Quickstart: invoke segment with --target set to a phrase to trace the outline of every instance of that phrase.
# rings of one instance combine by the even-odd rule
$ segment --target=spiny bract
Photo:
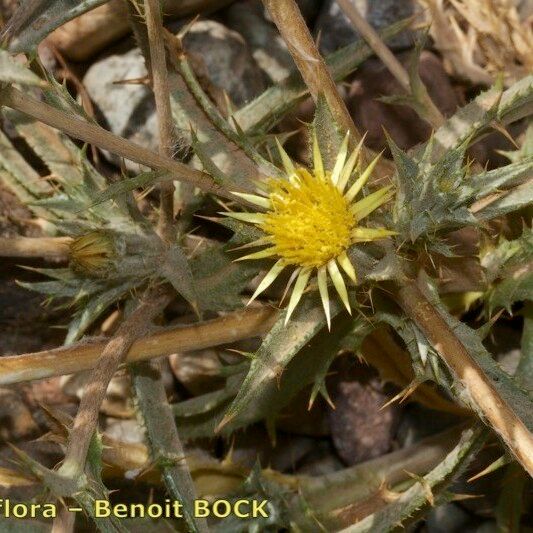
[[[342,270],[355,284],[357,280],[355,270],[346,253],[351,244],[381,239],[397,233],[383,228],[370,228],[359,226],[360,221],[386,202],[391,199],[393,193],[390,186],[382,188],[357,201],[353,201],[369,178],[378,160],[379,155],[361,173],[360,156],[362,143],[348,156],[349,134],[345,137],[332,170],[325,170],[316,135],[313,135],[313,170],[296,167],[278,142],[278,147],[287,177],[271,179],[257,194],[234,193],[250,203],[262,208],[265,212],[226,212],[225,215],[255,225],[266,235],[246,246],[267,246],[267,248],[240,258],[239,260],[277,258],[276,262],[258,286],[250,301],[266,290],[286,267],[294,268],[289,284],[296,280],[289,302],[286,315],[286,323],[297,305],[315,269],[319,289],[327,321],[330,328],[330,312],[327,277],[328,273],[339,296],[350,314],[351,310]],[[351,186],[347,187],[354,172],[357,177]]]

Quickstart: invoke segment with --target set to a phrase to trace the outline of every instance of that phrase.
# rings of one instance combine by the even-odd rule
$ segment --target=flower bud
[[[88,276],[95,277],[99,277],[106,274],[112,266],[116,253],[115,247],[110,236],[104,232],[100,231],[92,231],[73,240],[70,246],[70,263],[72,269]]]

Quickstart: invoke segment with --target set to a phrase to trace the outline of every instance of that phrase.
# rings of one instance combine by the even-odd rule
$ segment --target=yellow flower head
[[[240,258],[239,260],[273,257],[278,259],[257,288],[250,301],[251,302],[268,287],[287,266],[295,269],[290,283],[296,279],[289,302],[286,317],[287,322],[299,301],[312,275],[316,271],[318,286],[328,324],[330,327],[330,311],[328,289],[328,273],[340,298],[351,314],[351,310],[342,270],[353,283],[357,282],[355,270],[346,253],[351,244],[381,239],[396,233],[383,228],[367,228],[359,225],[360,221],[391,198],[393,194],[390,186],[382,188],[357,201],[353,201],[369,178],[380,156],[377,156],[362,173],[359,160],[362,143],[348,156],[348,135],[346,135],[332,171],[325,171],[316,136],[313,140],[314,171],[295,166],[278,142],[278,146],[287,177],[273,179],[266,183],[266,189],[255,194],[234,193],[238,196],[264,209],[264,212],[250,213],[226,212],[226,216],[254,224],[267,235],[248,246],[268,246],[259,251]],[[356,179],[347,187],[355,173]]]

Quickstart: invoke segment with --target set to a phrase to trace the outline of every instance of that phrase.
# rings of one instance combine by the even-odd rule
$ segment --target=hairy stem
[[[385,44],[379,35],[359,12],[356,6],[349,0],[337,0],[337,2],[345,14],[367,43],[374,51],[391,73],[401,85],[405,92],[415,97],[411,88],[410,78],[408,73],[403,66]],[[443,116],[430,97],[424,87],[418,97],[419,103],[425,111],[423,118],[429,121],[435,129],[443,125],[445,121]]]
[[[437,352],[460,382],[466,387],[471,397],[492,427],[498,433],[521,464],[533,476],[533,436],[515,412],[512,406],[507,403],[493,383],[472,357],[467,349],[438,311],[427,298],[418,285],[416,281],[408,281],[399,288],[396,295],[397,301],[407,315],[417,323]]]
[[[165,328],[133,341],[126,358],[127,362],[147,360],[172,354],[179,350],[185,352],[216,346],[264,334],[268,331],[275,321],[278,313],[275,309],[266,307],[262,308],[252,308],[227,314],[218,318],[189,325],[182,325]],[[98,340],[93,342],[80,342],[73,345],[40,352],[4,357],[0,358],[0,384],[15,383],[84,371],[94,368],[108,341]]]

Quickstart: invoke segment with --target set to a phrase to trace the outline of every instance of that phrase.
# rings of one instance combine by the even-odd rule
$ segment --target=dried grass
[[[530,18],[522,21],[513,0],[417,0],[426,10],[426,15],[430,26],[430,34],[443,57],[447,68],[451,74],[477,84],[489,85],[499,73],[503,73],[505,83],[510,84],[533,71],[533,27]]]

